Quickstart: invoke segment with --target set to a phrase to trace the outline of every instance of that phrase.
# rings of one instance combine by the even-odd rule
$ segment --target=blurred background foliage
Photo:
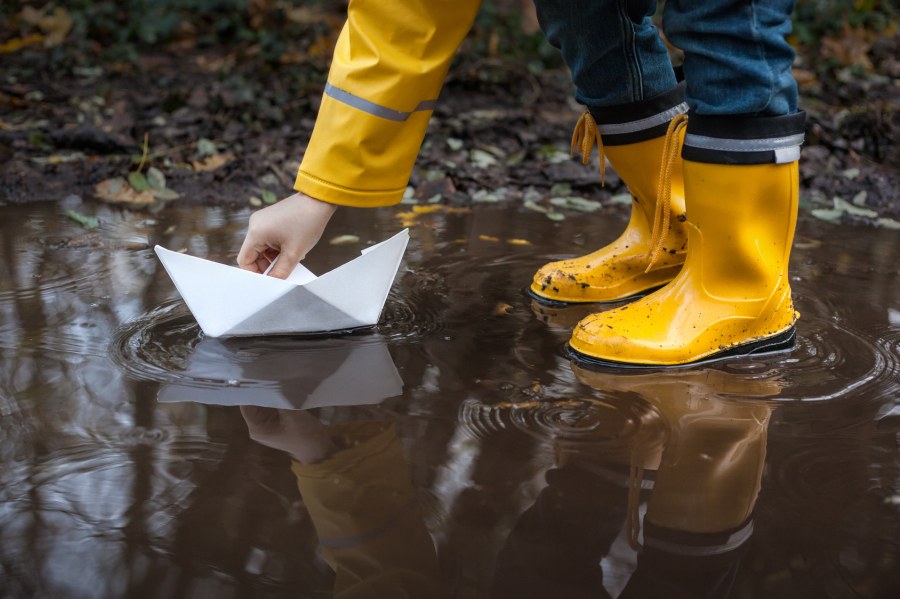
[[[0,44],[43,37],[45,46],[55,18],[68,21],[67,44],[82,45],[99,53],[133,59],[146,47],[188,39],[197,44],[234,44],[250,47],[268,61],[296,62],[298,42],[307,54],[329,55],[347,0],[69,0],[62,2],[4,0],[0,6],[0,16],[8,25],[0,29]],[[824,39],[836,37],[846,44],[849,31],[870,44],[873,37],[897,35],[897,10],[894,0],[797,0],[793,40],[794,45],[818,47]],[[557,54],[543,42],[528,0],[487,0],[467,44],[470,51],[485,57],[524,58],[533,67],[557,65]],[[854,60],[853,52],[833,52],[839,58]]]

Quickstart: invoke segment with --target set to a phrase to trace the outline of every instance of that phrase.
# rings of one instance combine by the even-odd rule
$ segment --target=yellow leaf
[[[14,52],[24,47],[40,43],[44,40],[44,36],[40,34],[35,33],[21,38],[15,38],[1,44],[0,45],[0,54],[5,54]]]
[[[442,211],[444,211],[445,207],[439,204],[435,204],[431,205],[416,205],[412,206],[413,213],[418,214],[424,214]]]
[[[234,155],[229,153],[225,154],[216,154],[206,157],[201,160],[190,161],[195,171],[209,171],[217,169],[234,160]]]
[[[498,242],[499,238],[487,235],[481,234],[483,235],[479,235],[479,239],[483,241]]]
[[[531,242],[525,239],[509,239],[508,238],[507,243],[511,245],[523,246],[532,245]]]

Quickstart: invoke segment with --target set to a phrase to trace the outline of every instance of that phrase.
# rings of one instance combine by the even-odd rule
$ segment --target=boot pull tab
[[[586,109],[577,122],[572,135],[570,152],[570,156],[574,158],[576,152],[580,153],[582,157],[582,163],[587,166],[594,144],[598,149],[600,164],[601,182],[601,186],[605,186],[605,175],[606,165],[605,154],[599,129],[593,117],[589,111]]]
[[[671,213],[671,188],[672,170],[679,154],[686,130],[688,118],[686,114],[679,114],[670,121],[667,131],[663,151],[657,196],[656,208],[650,242],[651,251],[650,260],[645,272],[649,272],[658,259],[670,225]]]

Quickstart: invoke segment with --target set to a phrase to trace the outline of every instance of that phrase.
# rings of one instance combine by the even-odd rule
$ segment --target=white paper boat
[[[259,338],[217,339],[205,338],[199,341],[175,380],[161,385],[157,398],[161,403],[192,402],[225,406],[246,405],[284,409],[305,409],[330,406],[373,405],[387,398],[402,394],[403,384],[383,338],[378,335],[367,334],[324,339],[300,340],[282,337]]]
[[[299,263],[286,281],[169,250],[156,245],[155,251],[185,302],[206,335],[212,337],[315,333],[374,326],[378,321],[409,239],[407,228],[386,241],[362,250],[362,255],[323,275],[317,277]]]

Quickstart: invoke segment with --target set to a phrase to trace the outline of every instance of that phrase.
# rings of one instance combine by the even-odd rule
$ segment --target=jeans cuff
[[[684,100],[685,94],[685,83],[680,83],[670,90],[644,100],[632,103],[613,106],[587,107],[598,126],[604,145],[624,145],[644,141],[662,136],[666,133],[669,123],[675,116],[688,112],[688,106]]]
[[[806,113],[801,111],[794,114],[772,117],[744,116],[714,116],[690,114],[681,157],[696,162],[718,164],[781,164],[798,161],[800,154],[800,147],[804,140]]]

